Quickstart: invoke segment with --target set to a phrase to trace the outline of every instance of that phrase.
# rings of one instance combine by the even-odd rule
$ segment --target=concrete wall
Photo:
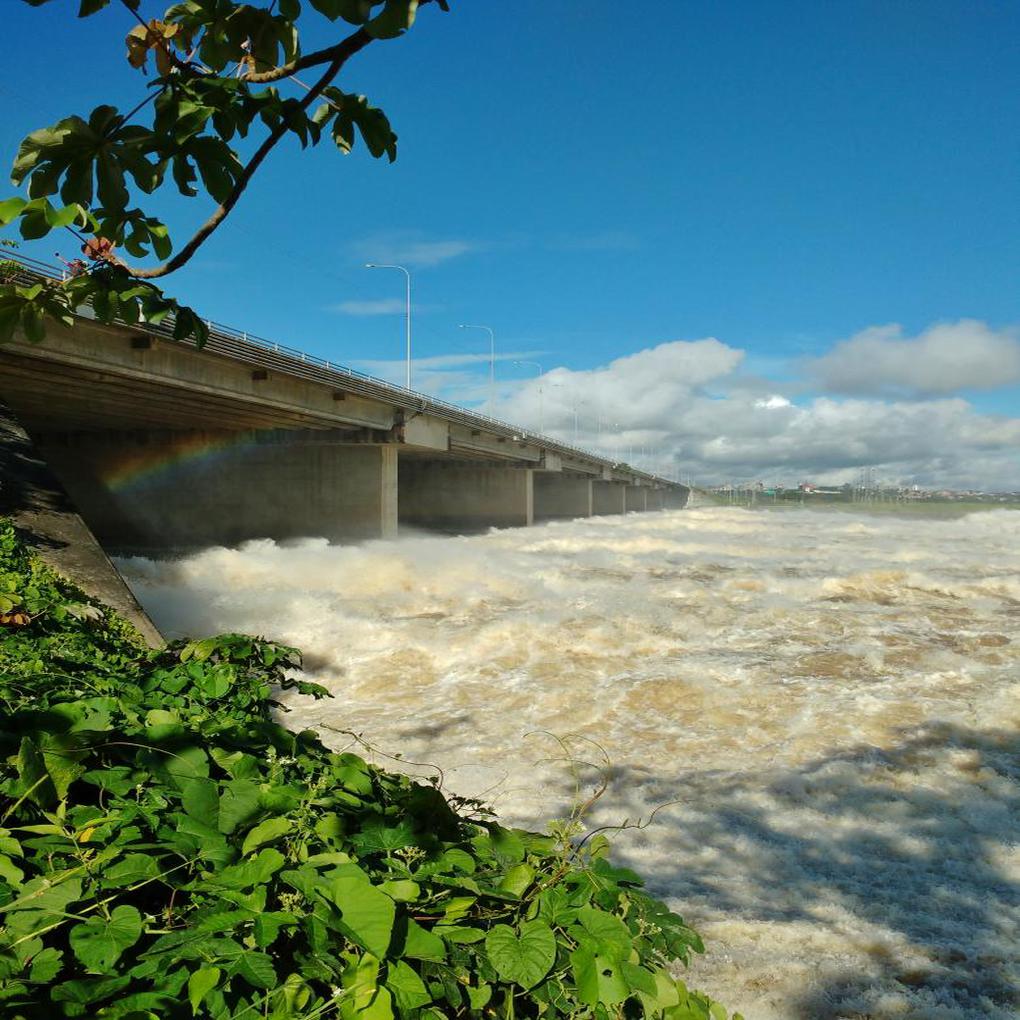
[[[627,485],[625,489],[626,494],[625,499],[626,512],[639,511],[645,511],[647,507],[646,494],[649,490],[643,486],[637,486]]]
[[[533,471],[528,469],[459,462],[446,462],[407,457],[399,461],[399,519],[401,524],[443,531],[477,531],[492,527],[524,527],[533,523]]]
[[[646,495],[646,509],[650,511],[653,510],[662,510],[664,507],[663,494],[663,490],[655,489],[648,489]]]
[[[161,434],[132,436],[77,435],[64,444],[51,439],[43,448],[47,459],[105,548],[117,551],[154,551],[236,543],[253,538],[325,537],[336,541],[395,536],[397,523],[397,456],[395,446],[261,441],[257,435],[236,433]]]
[[[622,514],[626,512],[626,486],[621,483],[596,480],[592,482],[593,494],[593,515],[599,515]]]
[[[663,508],[672,510],[686,508],[690,494],[690,490],[687,486],[682,486],[677,489],[668,489],[662,491],[663,501]]]
[[[536,472],[534,476],[534,520],[568,519],[591,516],[593,511],[592,481],[588,478],[554,472]]]

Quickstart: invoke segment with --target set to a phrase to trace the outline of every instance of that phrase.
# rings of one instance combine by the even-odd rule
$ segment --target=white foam
[[[465,538],[424,537],[338,548],[316,539],[283,547],[263,540],[237,550],[213,549],[172,565],[133,560],[121,564],[140,599],[166,633],[251,630],[303,647],[315,679],[331,688],[337,699],[296,709],[295,716],[338,744],[353,730],[381,749],[444,768],[449,791],[489,798],[508,820],[537,826],[565,808],[573,794],[568,769],[543,759],[562,754],[548,734],[580,734],[602,745],[613,762],[615,781],[592,815],[593,825],[633,820],[672,800],[647,829],[619,834],[617,851],[706,933],[710,952],[695,965],[692,981],[752,1018],[867,1017],[1014,1017],[1020,916],[1020,770],[1020,513],[991,512],[950,520],[704,508],[682,512],[584,520]]]

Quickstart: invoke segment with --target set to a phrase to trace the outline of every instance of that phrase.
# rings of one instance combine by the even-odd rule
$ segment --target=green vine
[[[323,698],[325,690],[298,678],[300,659],[294,648],[235,634],[148,650],[115,615],[43,567],[26,551],[10,523],[0,522],[0,700],[0,1011],[9,1020],[52,1020],[56,1017],[241,1020],[334,1017],[379,1020],[458,1017],[726,1018],[726,1011],[673,977],[669,968],[703,949],[696,932],[643,890],[639,876],[610,862],[603,837],[578,846],[576,818],[553,837],[502,827],[464,801],[452,805],[435,785],[383,771],[354,754],[331,752],[311,731],[294,732],[278,721],[280,689]]]

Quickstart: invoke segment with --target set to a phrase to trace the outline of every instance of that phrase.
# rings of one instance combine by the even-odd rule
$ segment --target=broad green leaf
[[[5,226],[10,223],[19,216],[26,205],[26,201],[19,197],[13,197],[0,203],[0,226]]]
[[[289,833],[293,827],[292,819],[278,817],[266,819],[249,831],[244,840],[242,847],[242,855],[246,856],[253,850],[267,843],[273,842]]]
[[[29,978],[31,982],[39,984],[50,984],[63,967],[63,954],[50,946],[39,951],[32,957]]]
[[[81,899],[82,884],[79,878],[68,877],[72,872],[31,879],[22,889],[16,899],[0,907],[0,914],[19,911],[37,911],[63,913],[73,903]]]
[[[420,897],[420,887],[416,882],[409,880],[389,880],[380,883],[380,889],[397,902],[414,902]]]
[[[188,996],[192,1009],[193,1014],[197,1015],[200,1007],[207,994],[217,986],[222,972],[219,967],[202,967],[191,974],[188,980]]]
[[[102,872],[102,879],[104,886],[114,888],[132,885],[145,879],[152,878],[159,874],[159,866],[157,860],[149,854],[132,853],[125,856]]]
[[[109,919],[94,917],[71,928],[69,934],[69,941],[76,956],[88,970],[94,973],[109,972],[123,953],[137,942],[142,932],[142,919],[137,909],[128,905],[121,905],[114,908]]]
[[[329,899],[340,909],[343,931],[351,940],[379,958],[386,956],[391,939],[396,910],[393,900],[371,884],[363,871],[355,865],[343,865],[339,867],[352,870],[333,879],[328,889]]]
[[[21,885],[24,878],[24,872],[14,864],[11,858],[4,854],[0,854],[0,877],[11,886],[16,888]]]
[[[574,951],[570,956],[578,997],[582,1002],[590,1006],[602,1005],[611,1006],[622,1002],[630,996],[631,989],[620,970],[619,962],[605,957],[598,956],[582,948]]]
[[[535,878],[535,870],[525,862],[512,867],[506,874],[499,884],[499,888],[520,898]]]
[[[281,911],[259,913],[254,919],[253,932],[256,944],[260,948],[267,948],[275,941],[282,927],[295,925],[299,919],[293,913]]]
[[[492,996],[492,986],[488,984],[483,984],[476,988],[470,986],[466,989],[472,1010],[481,1011],[489,1002]]]
[[[407,922],[407,927],[402,956],[409,958],[433,961],[444,961],[446,957],[446,947],[442,939],[432,932],[424,928],[410,918]]]
[[[235,973],[239,975],[253,987],[263,989],[273,988],[277,982],[277,978],[271,957],[267,954],[259,952],[245,952],[238,959],[233,969]]]
[[[413,25],[418,5],[418,0],[386,0],[383,11],[366,24],[365,29],[373,38],[380,39],[393,38],[405,32]]]
[[[486,934],[483,929],[474,927],[443,924],[438,924],[432,929],[433,933],[440,936],[447,941],[456,944],[471,944],[483,940]]]
[[[596,940],[598,953],[616,960],[628,959],[633,948],[633,938],[625,923],[617,917],[599,909],[590,906],[581,908],[578,912],[578,920],[583,928]]]
[[[194,779],[184,783],[182,789],[182,805],[186,813],[201,824],[212,829],[217,829],[219,825],[219,795],[218,784],[210,779]]]
[[[244,890],[266,882],[286,863],[283,855],[273,848],[265,848],[253,858],[236,865],[229,866],[209,877],[208,882],[217,886],[228,889]]]
[[[239,825],[247,821],[259,812],[259,788],[256,784],[245,779],[238,778],[225,784],[219,806],[219,830],[227,835],[233,833]]]
[[[676,981],[667,973],[660,969],[652,974],[654,989],[652,993],[648,993],[641,990],[642,982],[631,973],[632,963],[625,966],[621,965],[621,969],[630,986],[637,990],[639,998],[648,1013],[652,1013],[667,1009],[679,1003],[680,999]]]
[[[620,973],[632,991],[637,992],[650,999],[654,999],[658,992],[655,976],[652,972],[636,964],[621,959],[620,964]]]
[[[399,1009],[408,1011],[417,1009],[433,1000],[424,983],[416,971],[402,960],[389,962],[385,985],[391,991]]]
[[[537,984],[551,969],[556,955],[556,940],[551,928],[542,920],[527,922],[521,926],[519,935],[509,925],[497,924],[487,933],[485,941],[486,952],[492,965],[503,979],[530,988]]]

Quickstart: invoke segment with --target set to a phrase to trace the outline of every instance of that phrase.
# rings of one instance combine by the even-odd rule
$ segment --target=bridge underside
[[[394,537],[401,527],[464,532],[586,516],[682,507],[688,490],[676,485],[662,486],[627,468],[488,423],[464,413],[446,420],[433,408],[400,406],[357,382],[269,369],[211,352],[83,321],[72,330],[56,330],[40,348],[18,343],[7,346],[0,361],[0,397],[7,401],[104,547],[114,551],[174,551],[262,538],[324,537],[336,541]]]

